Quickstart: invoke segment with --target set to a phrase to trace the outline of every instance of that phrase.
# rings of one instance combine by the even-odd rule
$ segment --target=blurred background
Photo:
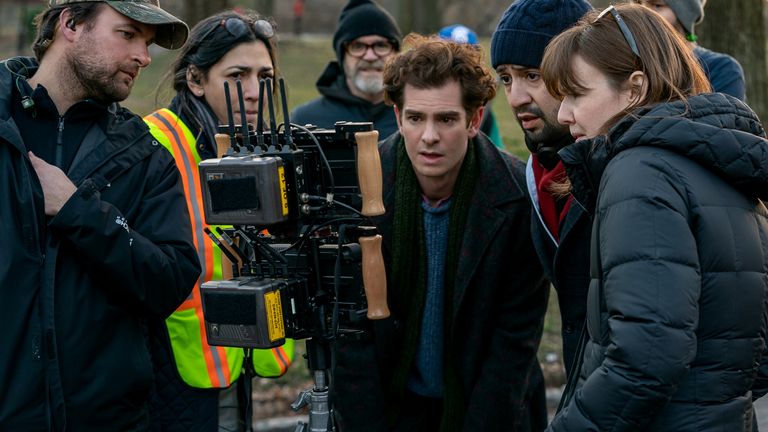
[[[191,27],[200,20],[221,10],[235,7],[255,9],[263,15],[273,16],[278,25],[280,67],[288,85],[289,109],[318,96],[314,83],[328,62],[336,57],[330,44],[339,13],[348,0],[306,0],[300,33],[295,31],[292,0],[161,0],[161,5],[172,13],[184,19]],[[767,47],[768,0],[707,0],[704,22],[696,27],[700,43],[707,48],[732,55],[742,64],[746,75],[747,101],[763,120],[768,116],[768,62],[766,58]],[[398,20],[404,35],[411,31],[429,34],[446,25],[461,23],[475,30],[479,35],[487,57],[490,46],[490,36],[503,12],[510,4],[511,0],[376,0]],[[18,55],[31,55],[30,46],[34,37],[33,17],[47,6],[47,0],[0,0],[0,59]],[[300,389],[310,387],[311,383],[304,361],[297,358],[287,376],[277,380],[257,379],[254,389],[254,419],[267,419],[290,414],[288,406]],[[169,82],[163,79],[174,56],[174,52],[151,46],[152,64],[142,71],[131,95],[123,104],[142,116],[167,105],[171,96]],[[561,358],[560,321],[555,293],[553,289],[539,356],[550,392],[549,398],[554,409],[559,398],[559,389],[565,383]],[[500,87],[493,105],[506,149],[524,160],[528,157],[519,126],[513,117]],[[592,0],[596,8],[606,7],[611,1]],[[297,357],[303,352],[303,343],[298,343]]]

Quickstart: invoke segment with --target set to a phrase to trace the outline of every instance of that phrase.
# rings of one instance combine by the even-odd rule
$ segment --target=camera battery
[[[284,162],[278,157],[265,157],[253,155],[233,156],[202,161],[199,165],[200,178],[202,189],[205,219],[207,224],[226,225],[250,225],[264,227],[289,220],[289,207]]]
[[[209,281],[202,284],[201,294],[208,344],[216,346],[228,346],[265,349],[279,346],[285,343],[285,329],[280,289],[287,286],[285,280],[277,279],[246,277],[239,277],[225,281]]]

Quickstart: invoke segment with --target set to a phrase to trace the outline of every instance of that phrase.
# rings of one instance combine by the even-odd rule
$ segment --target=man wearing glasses
[[[330,62],[318,80],[316,86],[322,96],[296,108],[291,115],[291,122],[301,124],[313,124],[323,128],[333,128],[336,121],[371,121],[382,139],[397,130],[396,120],[391,108],[384,104],[383,73],[384,64],[388,58],[400,50],[401,32],[392,16],[372,0],[351,0],[341,12],[338,26],[333,38],[333,45],[338,60]]]
[[[569,194],[557,193],[553,187],[565,180],[565,171],[557,152],[574,141],[567,127],[558,123],[557,118],[560,102],[547,91],[539,69],[545,48],[552,38],[573,25],[592,8],[586,0],[521,0],[512,4],[502,17],[492,37],[491,60],[503,86],[508,103],[523,131],[526,144],[531,153],[526,170],[526,179],[534,211],[532,215],[532,235],[535,247],[547,275],[557,291],[562,321],[563,361],[568,374],[579,373],[572,369],[586,313],[586,298],[589,281],[589,241],[591,229],[591,219],[583,208]]]

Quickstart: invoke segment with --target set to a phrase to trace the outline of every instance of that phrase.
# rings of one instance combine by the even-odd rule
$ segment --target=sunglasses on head
[[[219,23],[209,29],[200,39],[201,42],[205,40],[215,31],[222,26],[230,35],[236,38],[242,37],[249,32],[249,28],[259,37],[266,39],[271,39],[275,34],[274,29],[268,21],[261,19],[251,22],[247,21],[243,18],[239,17],[230,17],[221,20]]]
[[[626,41],[634,54],[639,58],[641,58],[637,45],[636,41],[632,33],[629,28],[613,5],[610,5],[601,12],[593,22],[594,23],[610,12],[614,18],[618,25]]]

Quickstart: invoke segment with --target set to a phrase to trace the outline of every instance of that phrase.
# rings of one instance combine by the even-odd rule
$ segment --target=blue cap
[[[440,38],[459,43],[466,43],[474,45],[479,43],[476,33],[466,26],[459,24],[444,27],[439,31],[438,35]]]

